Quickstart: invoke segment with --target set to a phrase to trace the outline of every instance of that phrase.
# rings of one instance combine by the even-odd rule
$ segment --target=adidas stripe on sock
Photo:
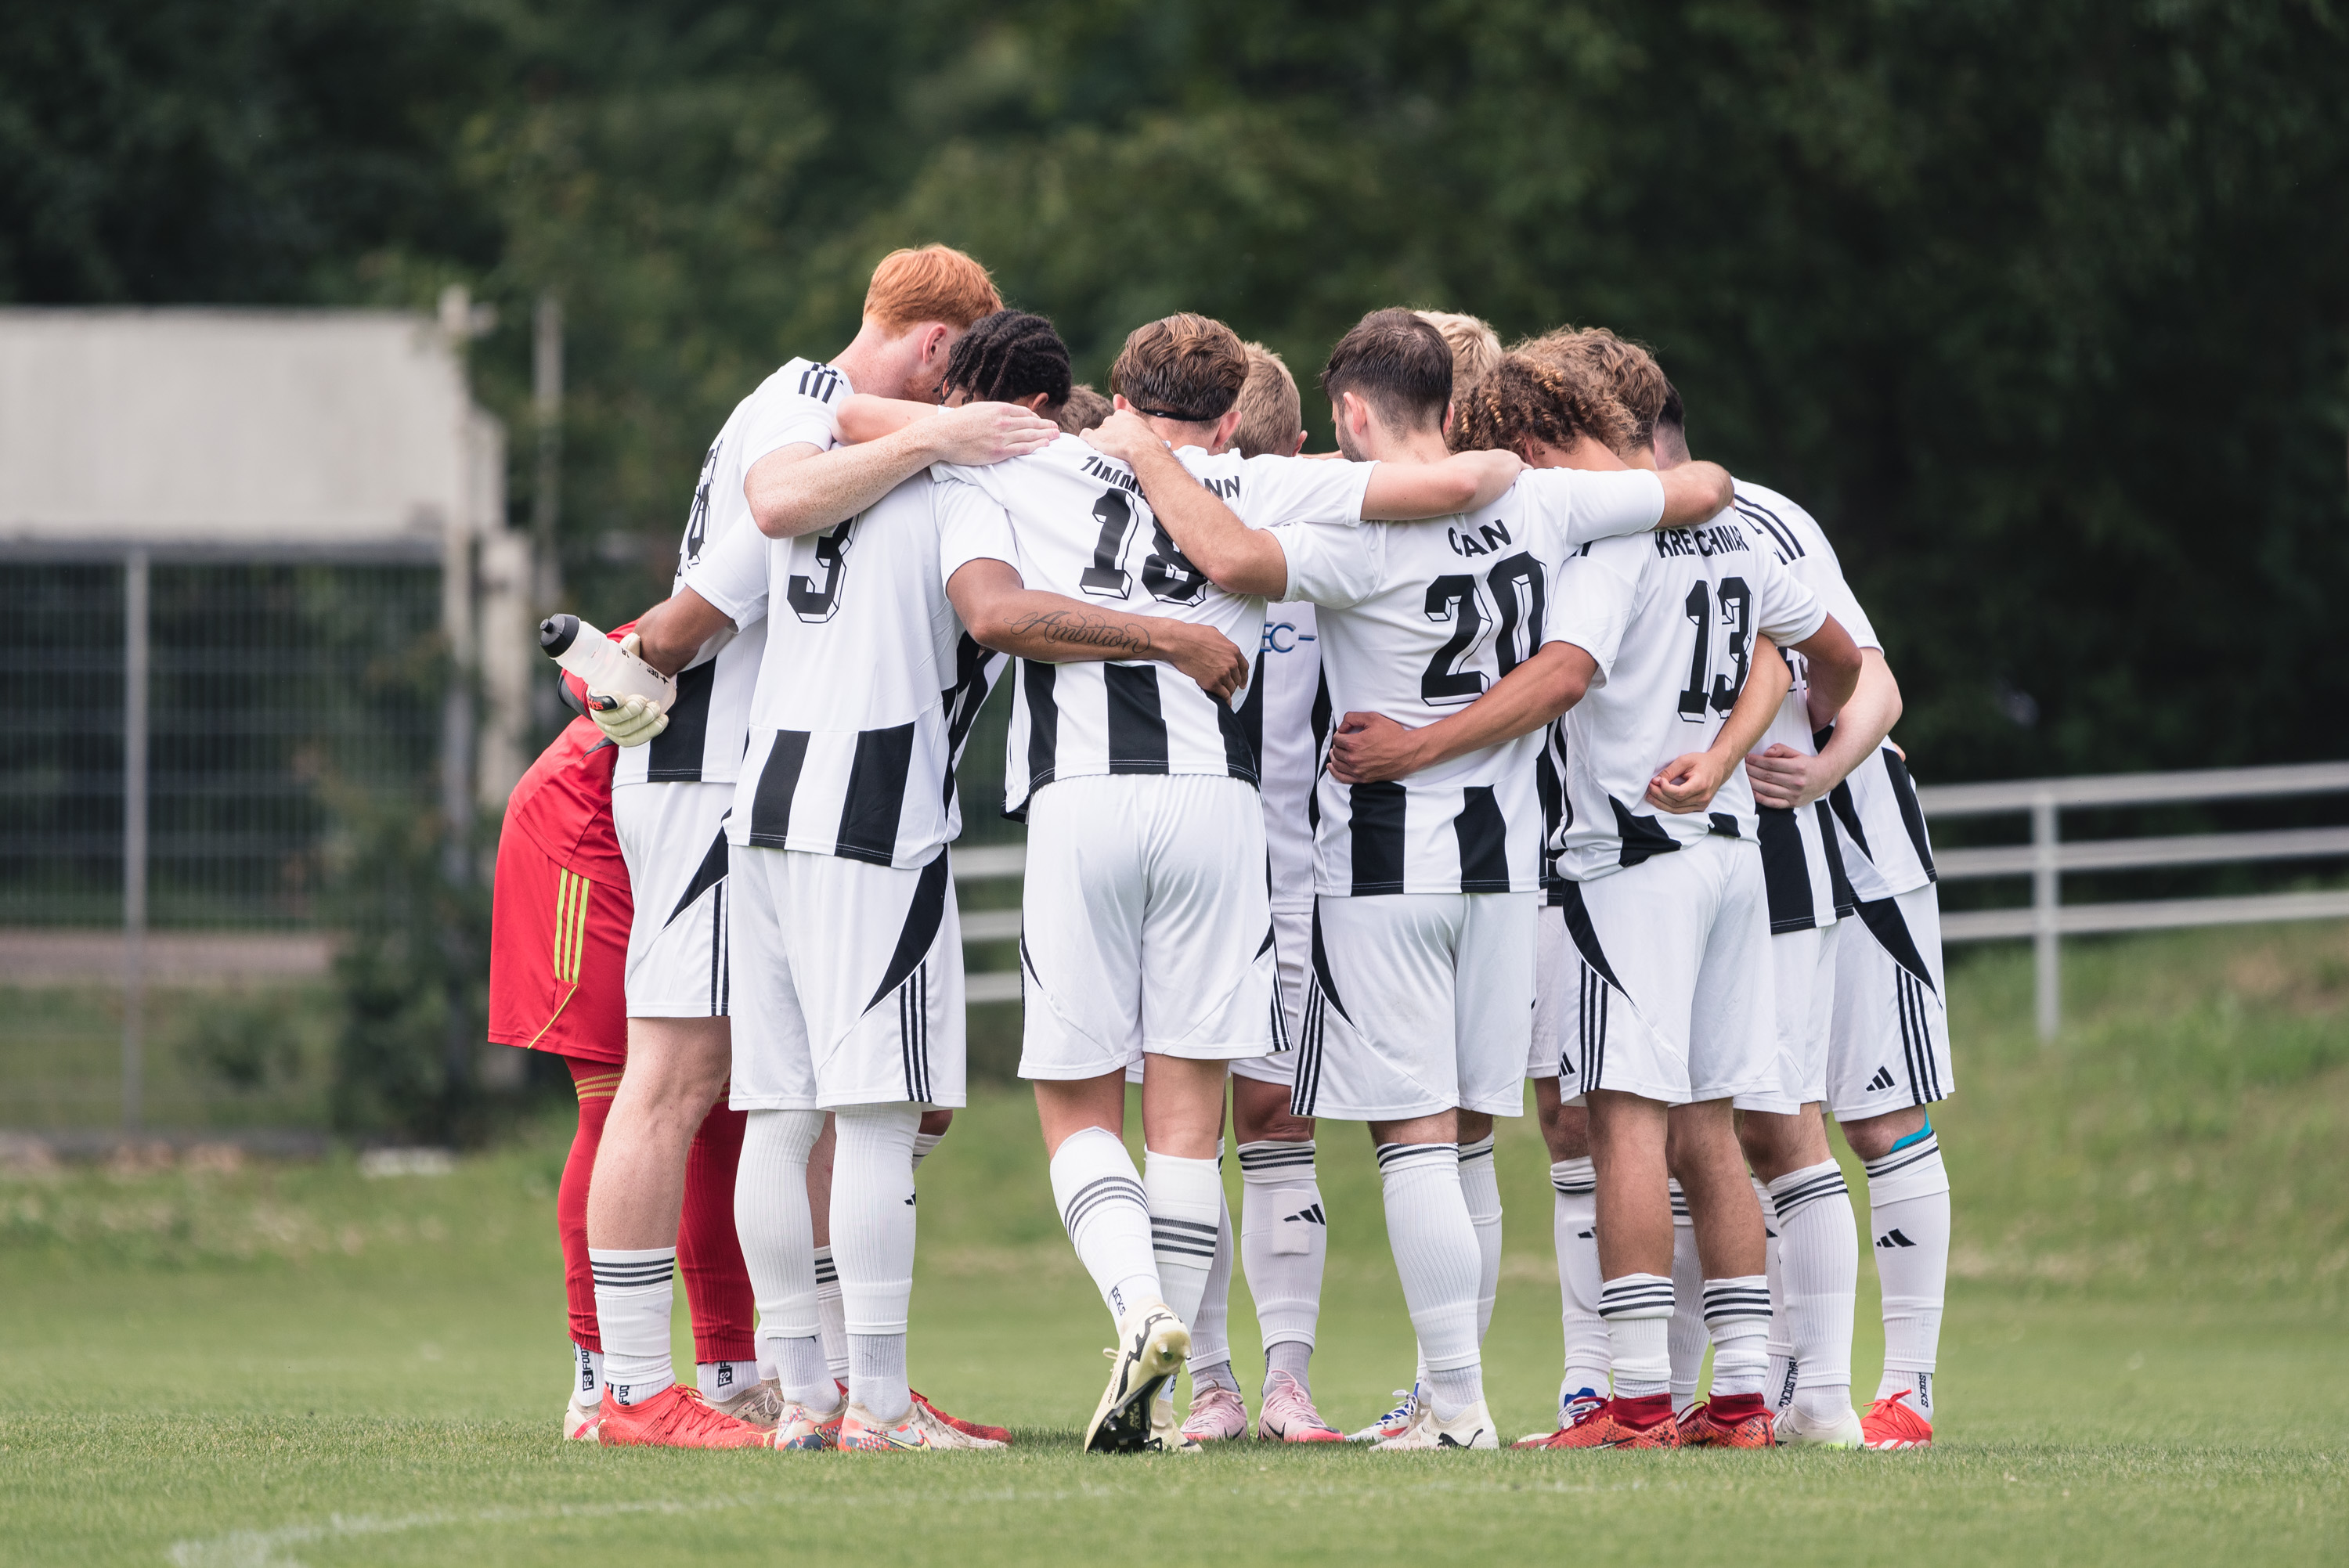
[[[605,1391],[618,1404],[632,1405],[656,1397],[675,1383],[670,1342],[676,1253],[675,1247],[643,1249],[589,1249],[601,1338],[605,1348]]]
[[[1428,1373],[1432,1401],[1438,1419],[1449,1419],[1481,1395],[1480,1379],[1435,1376],[1480,1368],[1475,1315],[1482,1264],[1476,1235],[1460,1181],[1460,1148],[1454,1143],[1380,1145],[1376,1150],[1391,1247]]]
[[[1879,1160],[1867,1162],[1875,1255],[1881,1286],[1886,1351],[1878,1399],[1907,1389],[1919,1414],[1932,1419],[1932,1385],[1944,1305],[1951,1227],[1950,1187],[1936,1136],[1929,1126]]]
[[[1764,1270],[1774,1310],[1766,1346],[1767,1363],[1764,1382],[1764,1400],[1775,1415],[1783,1411],[1792,1401],[1796,1367],[1785,1306],[1782,1240],[1778,1219],[1768,1184],[1757,1177],[1751,1179],[1764,1224]]]
[[[1766,1276],[1761,1274],[1706,1280],[1702,1286],[1704,1321],[1713,1346],[1712,1395],[1715,1398],[1761,1393],[1766,1373],[1766,1343],[1770,1316],[1770,1302]]]
[[[832,1246],[826,1245],[814,1250],[816,1292],[815,1300],[821,1338],[829,1373],[835,1382],[844,1384],[848,1377],[850,1358],[846,1339],[845,1306]]]
[[[1150,1218],[1154,1251],[1164,1302],[1186,1327],[1198,1314],[1216,1253],[1222,1192],[1216,1160],[1176,1157],[1146,1150],[1143,1181]]]
[[[1676,1179],[1668,1182],[1673,1222],[1672,1276],[1676,1304],[1667,1339],[1670,1365],[1669,1388],[1675,1415],[1684,1412],[1694,1401],[1708,1338],[1702,1313],[1703,1274],[1685,1193]]]
[[[1651,1398],[1667,1392],[1671,1365],[1667,1339],[1674,1305],[1674,1288],[1671,1279],[1652,1274],[1628,1274],[1602,1284],[1599,1309],[1609,1336],[1613,1397],[1628,1399]]]
[[[1476,1329],[1480,1345],[1489,1328],[1496,1300],[1501,1259],[1503,1215],[1494,1154],[1495,1139],[1489,1135],[1480,1140],[1458,1145],[1462,1190],[1477,1238],[1480,1259]]]
[[[1315,1172],[1316,1143],[1309,1140],[1298,1142],[1261,1140],[1240,1144],[1237,1150],[1243,1185],[1238,1233],[1240,1259],[1255,1306],[1269,1368],[1272,1347],[1286,1343],[1300,1344],[1309,1357],[1315,1339],[1327,1251],[1328,1223]]]
[[[1773,1344],[1782,1338],[1793,1361],[1793,1376],[1773,1383],[1768,1388],[1775,1408],[1791,1401],[1814,1419],[1835,1419],[1849,1408],[1851,1346],[1857,1265],[1856,1227],[1846,1181],[1838,1165],[1831,1160],[1786,1173],[1769,1184],[1770,1203],[1777,1217],[1779,1269]]]
[[[1050,1170],[1056,1205],[1080,1259],[1094,1281],[1113,1319],[1120,1322],[1135,1305],[1164,1300],[1153,1244],[1153,1232],[1145,1191],[1123,1142],[1104,1129],[1089,1127],[1065,1140],[1051,1158]]]

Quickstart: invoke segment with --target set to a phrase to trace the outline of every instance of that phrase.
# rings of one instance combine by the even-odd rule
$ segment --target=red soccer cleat
[[[1571,1425],[1547,1436],[1525,1439],[1513,1446],[1522,1449],[1675,1449],[1681,1446],[1679,1429],[1671,1414],[1668,1396],[1657,1396],[1651,1400],[1610,1400],[1578,1414]]]
[[[652,1446],[704,1449],[761,1448],[770,1446],[771,1434],[712,1409],[697,1388],[675,1383],[655,1398],[636,1405],[620,1405],[606,1393],[597,1425],[598,1440],[605,1446]]]
[[[1875,1401],[1860,1420],[1864,1447],[1874,1451],[1928,1448],[1932,1444],[1931,1424],[1906,1402],[1912,1397],[1909,1389]]]
[[[1737,1449],[1758,1449],[1776,1446],[1775,1418],[1758,1394],[1723,1397],[1692,1406],[1678,1422],[1681,1447],[1717,1447]]]
[[[918,1391],[912,1391],[913,1402],[925,1408],[938,1420],[953,1429],[966,1436],[1008,1445],[1012,1441],[1011,1435],[1006,1428],[968,1421],[944,1412]]]

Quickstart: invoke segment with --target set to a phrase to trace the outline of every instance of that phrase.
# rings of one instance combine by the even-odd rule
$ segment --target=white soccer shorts
[[[1826,1077],[1826,1102],[1838,1121],[1855,1121],[1945,1099],[1954,1093],[1937,891],[1930,883],[1886,900],[1862,902],[1858,913],[1837,923],[1847,929],[1839,943]]]
[[[1754,1092],[1775,1082],[1775,992],[1765,890],[1758,849],[1752,841],[1712,835],[1675,852],[1664,853],[1601,879],[1568,885],[1567,925],[1573,955],[1565,984],[1573,986],[1576,1016],[1568,1027],[1559,1088],[1570,1102],[1595,1088],[1624,1092],[1671,1105],[1706,1101]]]
[[[722,824],[734,799],[734,785],[695,782],[647,783],[619,787],[613,791],[614,823],[631,883],[633,908],[625,979],[627,1016],[650,1018],[727,1016],[730,1010],[728,847]]]
[[[1775,1066],[1773,1083],[1764,1088],[1735,1097],[1736,1109],[1786,1115],[1797,1113],[1804,1105],[1825,1100],[1837,959],[1842,922],[1774,934],[1770,940],[1775,1001]]]
[[[1566,1029],[1578,989],[1568,966],[1571,950],[1566,930],[1564,908],[1544,903],[1537,913],[1535,995],[1530,1047],[1524,1075],[1528,1078],[1555,1078],[1560,1076],[1560,1063],[1566,1042]]]
[[[1309,958],[1312,910],[1311,904],[1275,904],[1271,911],[1277,962],[1278,998],[1284,1023],[1284,1038],[1288,1047],[1269,1055],[1236,1059],[1231,1069],[1234,1076],[1286,1086],[1294,1084],[1298,1053],[1294,1047],[1300,1034],[1310,975]]]
[[[1403,1120],[1455,1108],[1508,1117],[1523,1112],[1523,1070],[1531,1038],[1538,892],[1485,892],[1319,897],[1311,942],[1313,980],[1300,1032],[1292,1113],[1363,1121]]]
[[[1124,775],[1057,780],[1036,792],[1030,806],[1021,941],[1023,1046],[1019,1075],[1030,1079],[1081,1080],[1127,1069],[1145,1052],[1206,1060],[1261,1057],[1283,1040],[1266,875],[1261,803],[1245,780],[1208,775]]]
[[[899,869],[821,854],[751,847],[734,850],[732,957],[736,986],[730,1105],[738,1110],[826,1109],[845,1106],[908,1102],[950,1108],[966,1104],[965,987],[959,920],[946,852],[918,870]]]

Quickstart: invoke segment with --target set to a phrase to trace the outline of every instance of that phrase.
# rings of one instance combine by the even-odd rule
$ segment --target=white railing
[[[2349,792],[2349,761],[2280,767],[2086,777],[1920,788],[1919,799],[1929,820],[2029,813],[2033,841],[2022,846],[1939,851],[1935,866],[1942,881],[2030,876],[2033,901],[2022,908],[1945,913],[1941,923],[1945,944],[2030,937],[2035,944],[2035,1016],[2041,1037],[2054,1037],[2061,1019],[2060,940],[2065,935],[2349,917],[2349,890],[2064,905],[2060,897],[2063,873],[2349,856],[2349,827],[2062,842],[2058,814],[2064,810]],[[1009,844],[954,851],[954,874],[959,882],[1017,879],[1024,870],[1024,847]],[[965,943],[1014,941],[1020,928],[1018,910],[971,911],[961,915]],[[971,1004],[1017,1001],[1020,989],[1017,969],[968,975],[966,997]]]
[[[1024,845],[977,846],[951,851],[953,874],[957,882],[1017,880],[1024,872]],[[967,944],[1016,941],[1021,926],[1019,909],[965,911],[960,917],[963,941]],[[1021,993],[1017,968],[1006,972],[971,972],[966,978],[966,1001],[972,1004],[1018,1001]]]
[[[2062,842],[2058,814],[2066,808],[2137,806],[2349,791],[2349,761],[2280,767],[2073,778],[1923,788],[1917,792],[1928,820],[2028,812],[2032,825],[2032,843],[2012,847],[1951,850],[1935,854],[1940,878],[1950,881],[2029,875],[2033,895],[2029,907],[1944,914],[1941,924],[1944,943],[2031,937],[2035,946],[2035,1017],[2043,1039],[2057,1034],[2061,1018],[2060,942],[2063,935],[2349,917],[2349,890],[2064,905],[2060,894],[2064,872],[2349,856],[2349,827]]]

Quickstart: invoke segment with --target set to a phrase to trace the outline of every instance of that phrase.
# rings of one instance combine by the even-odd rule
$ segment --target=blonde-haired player
[[[1413,313],[1436,329],[1450,351],[1454,365],[1454,397],[1457,400],[1493,372],[1503,356],[1503,347],[1493,326],[1473,315],[1421,310]]]

